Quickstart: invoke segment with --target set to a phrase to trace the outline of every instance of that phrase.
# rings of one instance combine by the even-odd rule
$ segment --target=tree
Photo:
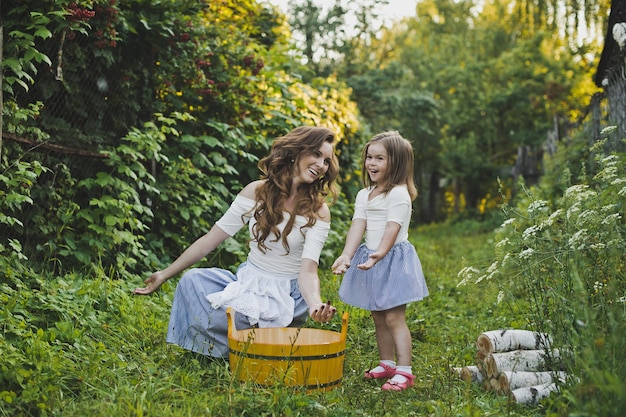
[[[517,2],[509,2],[509,15],[515,18],[517,24],[514,29],[521,37],[532,37],[537,33],[547,29],[551,32],[560,34],[569,40],[569,46],[576,49],[582,38],[594,38],[593,34],[601,34],[605,32],[610,1],[604,0],[562,0],[554,2],[547,2],[540,0],[526,0]]]
[[[289,23],[294,35],[295,44],[303,53],[308,69],[314,74],[320,76],[350,73],[350,65],[360,65],[358,54],[366,50],[368,45],[381,29],[378,10],[383,5],[387,4],[389,0],[359,0],[355,1],[335,0],[331,5],[313,0],[289,0]]]

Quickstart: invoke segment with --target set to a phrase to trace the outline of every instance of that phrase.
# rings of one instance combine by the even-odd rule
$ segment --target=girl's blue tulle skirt
[[[360,245],[351,261],[351,265],[344,275],[339,292],[340,299],[344,302],[353,306],[372,311],[383,311],[415,301],[423,300],[428,294],[428,290],[422,269],[421,263],[414,247],[410,242],[405,241],[394,245],[385,257],[369,270],[358,269],[357,265],[365,263],[373,250],[368,249],[365,244]]]

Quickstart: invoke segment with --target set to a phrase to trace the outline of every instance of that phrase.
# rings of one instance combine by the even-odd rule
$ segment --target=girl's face
[[[365,167],[372,183],[379,185],[383,183],[385,178],[388,164],[388,153],[382,143],[373,143],[369,145],[366,153],[365,162]]]
[[[328,171],[332,159],[333,151],[333,146],[328,142],[324,142],[316,152],[303,154],[299,159],[297,165],[294,180],[294,184],[307,183],[312,183]]]

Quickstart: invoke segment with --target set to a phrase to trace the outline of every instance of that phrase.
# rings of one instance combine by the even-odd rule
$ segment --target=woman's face
[[[328,142],[324,142],[316,152],[303,154],[298,161],[294,179],[294,183],[298,184],[301,183],[312,183],[328,171],[332,159],[333,151],[333,146]]]
[[[365,167],[368,173],[371,182],[380,185],[385,180],[388,161],[388,154],[385,147],[380,143],[373,143],[369,145],[366,153],[365,162]]]

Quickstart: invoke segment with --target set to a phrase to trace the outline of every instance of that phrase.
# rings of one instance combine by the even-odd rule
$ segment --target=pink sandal
[[[396,373],[396,369],[395,368],[385,364],[381,362],[377,365],[380,366],[384,369],[384,371],[378,372],[372,372],[372,370],[365,372],[364,378],[367,379],[378,379],[391,378]]]
[[[382,391],[402,391],[410,387],[414,386],[414,381],[417,376],[401,371],[397,371],[393,374],[401,375],[408,379],[404,382],[400,383],[390,379],[382,386]]]

